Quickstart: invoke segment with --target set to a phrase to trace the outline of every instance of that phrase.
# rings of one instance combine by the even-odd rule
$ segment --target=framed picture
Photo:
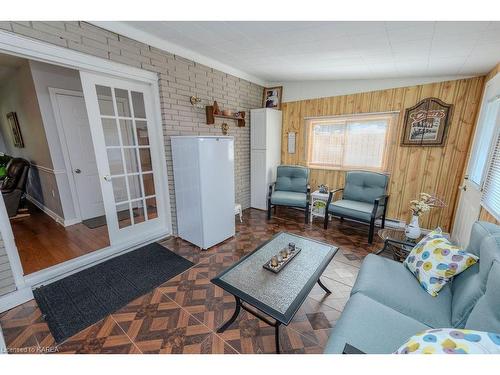
[[[264,88],[263,97],[263,107],[268,108],[272,108],[280,110],[281,109],[282,93],[282,86],[278,86],[280,87]]]
[[[14,146],[18,148],[24,148],[24,143],[16,112],[11,112],[6,115],[6,116],[13,135]]]
[[[446,130],[452,114],[452,105],[445,103],[439,99],[435,98],[426,98],[421,101],[411,108],[406,109],[404,122],[403,137],[401,144],[403,146],[443,146],[445,142]]]

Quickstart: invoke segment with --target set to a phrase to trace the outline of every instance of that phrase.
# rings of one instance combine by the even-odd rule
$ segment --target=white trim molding
[[[98,72],[115,76],[146,82],[153,83],[157,81],[158,77],[156,73],[134,67],[69,49],[16,34],[6,31],[0,30],[0,52],[46,63],[84,71],[94,72]]]
[[[9,310],[30,300],[34,298],[33,293],[31,287],[27,286],[22,289],[15,291],[0,297],[0,313]]]
[[[4,339],[2,330],[0,325],[0,355],[3,354],[8,354],[6,344]]]
[[[67,226],[64,219],[56,213],[44,205],[36,199],[27,193],[26,194],[26,199],[33,204],[50,217],[59,224],[64,225],[62,226]]]
[[[66,170],[55,170],[51,168],[35,164],[31,163],[30,162],[31,167],[32,167],[40,171],[42,171],[46,173],[56,175],[61,174],[65,174],[66,172]]]

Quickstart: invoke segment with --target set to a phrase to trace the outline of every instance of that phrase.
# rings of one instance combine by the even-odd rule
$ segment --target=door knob
[[[103,177],[105,181],[110,182],[111,180],[111,176],[107,175],[106,175]]]
[[[81,170],[77,168],[78,169],[76,169],[73,171],[77,174],[80,174],[81,172]]]

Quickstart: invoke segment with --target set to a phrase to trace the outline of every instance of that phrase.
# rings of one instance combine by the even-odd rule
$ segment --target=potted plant
[[[443,201],[436,197],[427,193],[419,193],[419,198],[414,200],[410,200],[410,209],[412,213],[412,218],[410,222],[407,226],[405,232],[407,238],[415,240],[419,238],[421,234],[421,230],[419,224],[419,217],[425,213],[430,211],[433,207],[444,207],[445,205]]]

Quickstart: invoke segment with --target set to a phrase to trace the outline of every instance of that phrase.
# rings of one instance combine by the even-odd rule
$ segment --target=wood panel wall
[[[473,78],[354,94],[284,103],[282,107],[283,115],[282,163],[305,165],[305,117],[396,111],[400,112],[396,130],[391,141],[394,146],[390,173],[388,218],[408,221],[409,215],[408,202],[422,192],[434,193],[446,201],[447,207],[434,210],[422,218],[421,227],[432,228],[440,226],[446,231],[450,230],[456,203],[458,190],[476,120],[479,105],[483,88],[484,77]],[[454,105],[452,117],[447,132],[445,147],[400,147],[403,127],[404,110],[427,97],[435,97]],[[312,169],[310,180],[312,189],[323,183],[332,188],[343,187],[345,172],[328,170]],[[296,132],[296,154],[289,154],[287,148],[287,136],[289,132]]]

